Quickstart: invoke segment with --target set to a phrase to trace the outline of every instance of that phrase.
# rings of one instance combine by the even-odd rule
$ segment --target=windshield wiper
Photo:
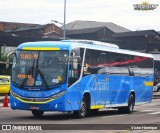
[[[41,71],[38,66],[39,62],[39,58],[38,57],[36,68],[36,72],[35,77],[39,76],[37,75],[40,74],[40,76],[42,79],[42,80],[44,83],[48,91],[50,89],[45,78],[44,77],[43,73]],[[39,50],[39,54],[40,56],[40,52]]]
[[[44,83],[48,90],[50,89],[45,78],[44,77],[44,76],[40,70],[41,69],[38,69],[38,73],[39,73]]]

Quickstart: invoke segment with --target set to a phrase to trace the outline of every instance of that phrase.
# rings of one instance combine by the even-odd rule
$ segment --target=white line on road
[[[150,114],[160,114],[160,112],[154,112],[152,113],[147,113]]]
[[[155,110],[141,110],[137,112],[143,112],[141,113],[146,112],[153,112]]]
[[[104,118],[108,118],[109,116],[109,118],[113,117],[126,116],[130,114],[122,114],[124,115],[119,115],[107,116],[101,117]]]

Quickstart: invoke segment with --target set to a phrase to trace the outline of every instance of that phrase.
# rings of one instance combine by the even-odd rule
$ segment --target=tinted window
[[[153,62],[151,58],[124,54],[119,53],[109,52],[104,51],[87,49],[86,51],[85,64],[84,75],[87,74],[98,74],[96,73],[103,74],[121,75],[132,76],[148,76],[152,74],[153,74]]]
[[[109,53],[105,51],[94,50],[88,49],[86,51],[85,62],[84,67],[85,65],[84,71],[84,75],[86,74],[90,74],[105,73],[109,73],[109,67],[107,66],[110,66],[110,60],[109,62],[110,57]]]
[[[10,82],[9,81],[9,79],[7,78],[0,78],[0,83]]]
[[[69,85],[71,85],[76,81],[78,80],[81,74],[82,65],[84,50],[84,48],[76,48],[72,50],[70,56],[69,71]]]

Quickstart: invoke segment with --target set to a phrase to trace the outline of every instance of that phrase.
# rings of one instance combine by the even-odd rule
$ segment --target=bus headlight
[[[65,94],[67,92],[65,91],[58,93],[53,95],[48,98],[52,99],[56,99],[59,98]]]
[[[20,96],[18,94],[11,90],[10,91],[11,95],[15,97],[16,97]]]

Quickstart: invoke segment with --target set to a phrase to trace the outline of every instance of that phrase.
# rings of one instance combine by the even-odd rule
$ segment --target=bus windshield
[[[15,56],[14,59],[12,67],[12,82],[17,84],[21,86],[21,87],[26,86],[44,86],[46,87],[53,86],[65,83],[66,81],[67,72],[68,56],[69,52],[67,51],[17,51]]]

